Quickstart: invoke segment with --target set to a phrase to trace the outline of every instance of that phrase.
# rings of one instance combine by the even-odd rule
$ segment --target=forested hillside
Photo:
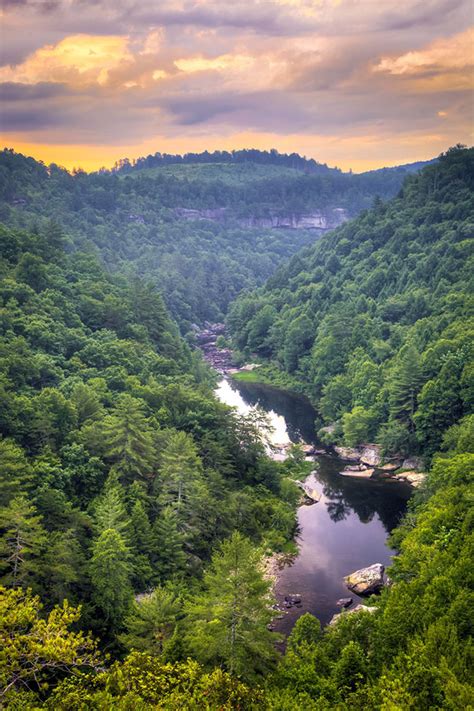
[[[354,445],[365,442],[379,441],[387,455],[421,453],[428,461],[442,445],[445,432],[473,410],[473,326],[472,315],[474,150],[455,147],[420,173],[407,178],[399,195],[388,203],[378,199],[373,208],[294,256],[259,291],[241,296],[232,307],[228,319],[236,347],[247,356],[253,353],[273,363],[269,376],[304,390],[319,408],[327,441]]]
[[[301,216],[309,216],[309,222],[332,226],[370,206],[376,194],[386,199],[396,193],[410,168],[391,169],[359,175],[345,174],[300,157],[255,151],[177,156],[152,156],[138,161],[134,167],[125,161],[114,171],[89,174],[79,171],[72,174],[54,165],[48,166],[5,149],[0,155],[0,219],[14,227],[28,230],[42,227],[52,218],[71,236],[73,248],[96,250],[108,270],[149,278],[162,293],[169,310],[185,333],[193,323],[222,320],[229,305],[240,291],[257,287],[271,276],[280,263],[303,247],[314,242],[322,230],[270,228],[271,224],[296,224]],[[302,227],[309,223],[300,219]]]
[[[262,666],[273,654],[266,627],[270,613],[260,598],[269,588],[258,571],[259,544],[264,551],[283,547],[294,535],[296,488],[282,477],[277,465],[266,458],[252,418],[239,419],[213,397],[210,372],[180,338],[156,290],[146,283],[107,276],[91,252],[65,253],[66,237],[52,224],[35,233],[0,229],[1,348],[0,353],[0,457],[2,465],[0,524],[0,584],[10,588],[1,592],[1,695],[13,677],[11,703],[23,708],[29,696],[21,693],[63,673],[83,653],[84,666],[95,664],[96,653],[82,633],[61,643],[61,635],[80,615],[66,605],[81,605],[79,629],[92,629],[115,656],[130,648],[161,653],[170,644],[167,660],[186,659],[187,650],[206,648],[199,658],[218,662],[225,653],[220,647],[209,655],[206,631],[193,633],[184,647],[184,619],[205,620],[210,603],[220,599],[211,592],[200,601],[195,597],[203,570],[218,543],[233,534],[228,560],[238,549],[247,585],[255,585],[256,602],[249,601],[247,616],[255,618],[256,634],[245,646],[250,650],[263,638]],[[53,612],[46,629],[37,618],[39,602],[27,590],[42,597],[45,613],[67,600],[61,612]],[[197,666],[191,666],[186,674],[197,676]],[[254,622],[242,625],[249,635]]]

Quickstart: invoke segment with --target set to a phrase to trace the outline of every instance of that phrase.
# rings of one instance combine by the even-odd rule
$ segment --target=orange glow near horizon
[[[296,136],[284,137],[272,135],[242,133],[220,139],[213,137],[199,137],[194,140],[186,139],[159,138],[139,144],[112,146],[103,146],[72,144],[38,144],[24,142],[13,137],[9,140],[3,137],[1,145],[47,164],[54,163],[69,170],[78,169],[93,172],[103,168],[112,168],[115,162],[123,158],[136,159],[157,152],[179,154],[194,152],[221,150],[234,150],[254,148],[264,150],[275,148],[282,153],[296,152],[345,171],[351,170],[356,173],[418,161],[432,159],[452,145],[446,137],[437,135],[428,137],[414,153],[413,140],[408,140],[397,147],[398,151],[394,154],[380,152],[384,142],[370,137],[342,140],[335,137]]]

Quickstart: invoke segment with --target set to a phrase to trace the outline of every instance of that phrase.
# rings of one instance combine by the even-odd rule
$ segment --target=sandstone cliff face
[[[347,211],[343,208],[333,208],[325,210],[317,210],[304,214],[280,215],[273,214],[263,217],[252,216],[244,217],[236,217],[228,208],[204,209],[175,208],[174,213],[178,218],[189,220],[209,220],[223,223],[228,221],[237,222],[241,227],[251,229],[255,228],[268,229],[303,229],[326,230],[333,229],[349,219]]]

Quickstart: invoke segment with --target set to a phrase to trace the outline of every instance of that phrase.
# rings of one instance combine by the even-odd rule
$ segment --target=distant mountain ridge
[[[157,152],[131,161],[127,158],[117,161],[111,171],[115,173],[128,173],[135,170],[180,164],[197,164],[230,163],[234,164],[251,163],[267,165],[276,165],[306,172],[323,174],[329,171],[342,172],[337,168],[332,168],[311,158],[307,158],[296,153],[286,154],[281,153],[274,149],[267,151],[255,149],[244,149],[231,151],[204,151],[199,153],[171,154]]]
[[[403,169],[392,169],[360,175],[344,173],[298,156],[258,151],[217,152],[179,156],[156,156],[137,163],[137,167],[123,165],[116,170],[88,174],[82,171],[71,173],[53,164],[49,166],[10,150],[4,150],[0,155],[0,219],[14,227],[32,229],[51,219],[59,223],[71,238],[73,248],[87,247],[99,252],[108,269],[145,276],[161,291],[170,311],[185,332],[192,324],[223,320],[229,304],[243,290],[255,288],[264,282],[282,262],[304,246],[313,244],[319,236],[370,207],[377,197],[386,200],[397,194],[409,173]]]
[[[193,152],[182,154],[170,154],[158,152],[134,159],[123,158],[116,162],[111,170],[103,169],[98,172],[110,172],[120,174],[129,174],[135,171],[174,165],[220,164],[224,163],[237,165],[247,163],[278,166],[309,173],[323,174],[331,172],[350,175],[352,171],[342,171],[337,167],[330,167],[325,163],[321,163],[312,158],[308,158],[297,153],[281,153],[276,149],[265,151],[254,149],[244,149],[231,151],[205,151],[197,153]],[[383,166],[379,168],[359,173],[359,175],[369,174],[380,172],[401,170],[407,172],[415,172],[438,160],[434,158],[429,160],[390,166]]]

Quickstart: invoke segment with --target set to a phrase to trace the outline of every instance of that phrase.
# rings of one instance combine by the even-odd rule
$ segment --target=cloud
[[[127,37],[111,36],[73,35],[54,45],[47,45],[33,53],[21,64],[14,67],[8,66],[0,69],[0,81],[15,81],[30,84],[42,81],[63,82],[76,84],[96,82],[104,85],[107,81],[108,73],[122,64],[133,59],[132,55],[127,48],[128,41]]]
[[[229,146],[230,137],[246,137],[257,145],[273,146],[328,151],[313,157],[330,162],[329,150],[341,162],[335,136],[361,160],[356,143],[383,151],[384,142],[397,142],[413,152],[415,144],[409,137],[426,135],[434,147],[441,142],[469,142],[471,116],[469,98],[472,33],[466,31],[470,8],[469,0],[385,0],[234,0],[165,0],[55,0],[4,2],[3,64],[0,68],[1,123],[5,135],[25,144],[84,144],[108,155],[114,146],[125,145],[137,156],[138,146],[151,146],[156,141],[183,146]]]
[[[436,40],[424,49],[411,51],[396,57],[383,57],[375,67],[375,71],[385,72],[394,75],[414,75],[428,72],[461,69],[470,69],[474,67],[474,29],[471,28],[452,37]]]

